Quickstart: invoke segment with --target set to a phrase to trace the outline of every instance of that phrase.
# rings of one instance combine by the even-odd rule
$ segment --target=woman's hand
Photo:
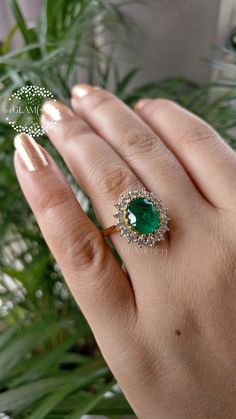
[[[72,110],[59,103],[49,102],[45,105],[42,120],[43,125],[57,121],[48,134],[52,142],[62,155],[72,174],[91,199],[101,225],[105,228],[113,224],[114,204],[122,193],[133,187],[143,187],[159,194],[169,209],[170,231],[165,241],[153,248],[140,248],[115,233],[110,238],[126,266],[127,275],[121,268],[96,228],[81,209],[72,191],[52,158],[25,135],[16,136],[15,168],[23,191],[36,217],[44,236],[62,271],[74,297],[89,322],[104,356],[136,414],[141,418],[176,419],[234,418],[236,410],[236,263],[236,155],[211,127],[174,103],[166,100],[145,100],[136,104],[136,114],[110,93],[87,85],[75,86],[72,93]]]

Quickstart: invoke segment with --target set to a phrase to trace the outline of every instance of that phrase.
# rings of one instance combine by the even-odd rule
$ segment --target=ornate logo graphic
[[[16,91],[9,97],[8,102],[6,108],[6,120],[12,127],[15,131],[19,133],[24,132],[33,136],[38,137],[48,132],[52,128],[56,121],[48,122],[47,127],[42,127],[40,123],[40,117],[41,111],[43,104],[46,100],[51,100],[56,101],[54,95],[48,90],[43,87],[39,87],[34,85],[28,85],[22,87]]]

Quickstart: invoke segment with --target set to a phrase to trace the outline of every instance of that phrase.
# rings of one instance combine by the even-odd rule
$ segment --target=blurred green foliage
[[[0,332],[0,412],[4,412],[14,418],[48,419],[78,418],[87,413],[102,414],[112,418],[133,412],[124,398],[114,386],[115,382],[101,355],[88,325],[67,289],[59,269],[48,249],[39,231],[34,218],[20,191],[14,172],[12,161],[14,130],[6,123],[3,111],[0,124]],[[113,54],[105,54],[103,46],[97,46],[96,37],[106,32],[108,40],[111,33],[114,45],[129,34],[132,24],[123,11],[123,2],[112,5],[105,0],[44,0],[41,15],[35,27],[29,29],[17,1],[10,0],[9,4],[16,23],[0,48],[0,97],[3,104],[8,95],[24,85],[44,86],[66,104],[69,100],[71,87],[78,80],[81,68],[86,70],[87,82],[107,88],[113,86],[114,93],[131,106],[141,97],[163,97],[175,100],[210,122],[232,146],[236,145],[233,131],[236,125],[235,112],[235,82],[230,80],[204,86],[179,78],[153,82],[132,88],[138,69],[132,67],[127,74],[121,74]],[[39,140],[56,159],[84,205],[89,216],[96,224],[96,219],[89,200],[75,183],[61,159],[44,136]],[[24,45],[16,50],[10,50],[10,44],[17,31],[21,33]]]

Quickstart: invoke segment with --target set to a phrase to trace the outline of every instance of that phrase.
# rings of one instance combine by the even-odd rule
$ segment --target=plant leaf
[[[42,321],[37,324],[34,324],[32,328],[29,328],[23,331],[23,333],[18,335],[8,344],[7,348],[3,349],[0,353],[0,383],[9,376],[9,374],[22,358],[23,359],[27,353],[53,335],[62,328],[63,322],[58,322]]]
[[[56,377],[40,380],[5,392],[0,395],[0,411],[15,412],[22,411],[43,397],[48,396],[51,392],[55,391],[65,385],[76,385],[78,389],[86,387],[101,377],[107,377],[110,373],[108,368],[104,366],[104,361],[100,359],[91,360],[90,366],[84,366],[70,373],[65,374],[65,371],[60,377]]]
[[[32,29],[28,29],[24,18],[22,13],[16,0],[11,0],[9,1],[11,8],[12,12],[14,16],[19,29],[24,40],[26,45],[37,42],[37,37],[36,32]],[[39,54],[39,50],[35,51],[29,51],[29,55],[33,58],[31,59],[36,59],[40,56]]]
[[[80,405],[79,409],[75,410],[72,414],[68,416],[68,419],[75,419],[80,418],[84,415],[91,412],[91,411],[100,401],[104,396],[104,394],[114,386],[115,382],[114,380],[108,384],[100,391],[96,394],[94,395],[88,400],[85,399]]]

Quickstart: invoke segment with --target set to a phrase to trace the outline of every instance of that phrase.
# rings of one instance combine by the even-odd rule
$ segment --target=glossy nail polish
[[[25,133],[21,133],[16,136],[14,140],[14,144],[15,148],[19,154],[26,167],[29,171],[35,171],[48,165],[48,163],[44,154],[41,148],[31,136]]]
[[[55,100],[56,101],[49,101],[45,102],[42,108],[42,115],[44,116],[48,119],[53,121],[57,121],[64,120],[73,116],[74,116],[72,110],[65,105]]]
[[[94,90],[94,87],[88,84],[78,84],[80,85],[75,85],[72,90],[72,96],[79,98],[81,98],[85,96],[89,93]],[[98,89],[97,87],[96,89]]]

